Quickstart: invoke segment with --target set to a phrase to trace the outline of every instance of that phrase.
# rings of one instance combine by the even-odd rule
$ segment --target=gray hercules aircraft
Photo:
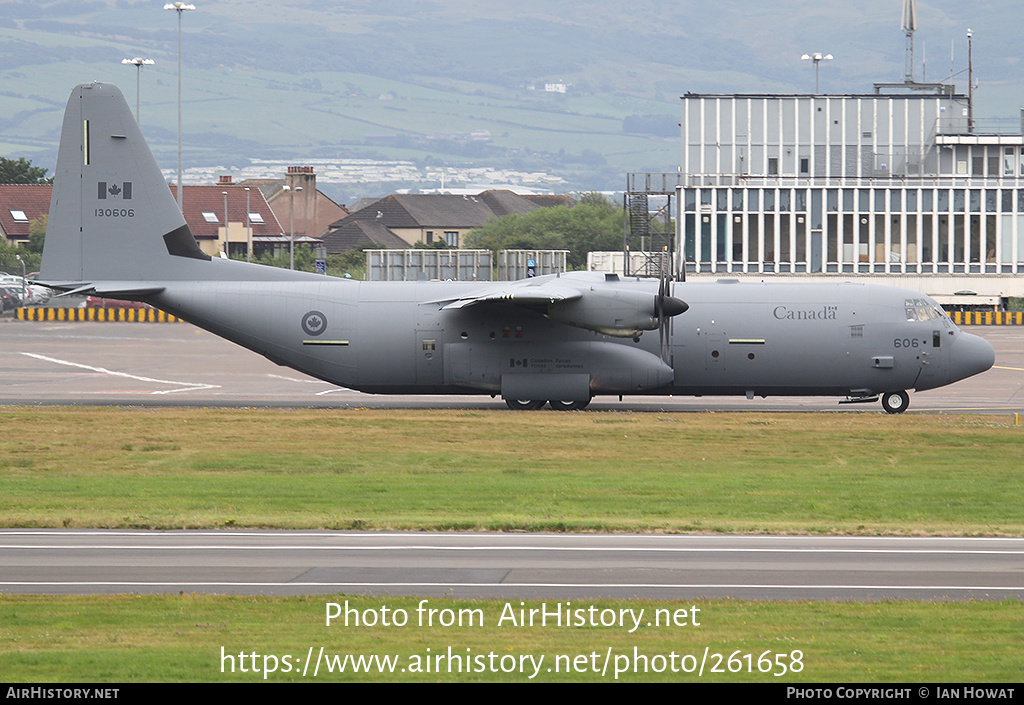
[[[880,400],[886,412],[903,412],[910,402],[906,389],[928,390],[983,372],[994,364],[993,347],[981,338],[960,331],[933,300],[917,292],[858,283],[806,284],[676,283],[585,272],[545,276],[514,282],[360,282],[233,261],[204,254],[195,242],[119,89],[95,82],[75,87],[66,108],[40,279],[61,291],[147,302],[281,364],[341,386],[372,393],[415,394],[500,394],[512,409],[582,409],[597,395],[832,395],[853,402]]]

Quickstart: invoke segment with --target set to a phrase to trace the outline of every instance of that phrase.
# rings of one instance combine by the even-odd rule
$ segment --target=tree
[[[327,275],[338,277],[349,277],[355,279],[363,279],[365,274],[365,249],[373,249],[377,247],[371,243],[366,243],[343,254],[327,256]],[[315,273],[316,269],[316,254],[313,248],[305,245],[297,245],[294,251],[295,270]],[[258,264],[286,269],[290,268],[290,258],[287,248],[275,255],[265,252],[254,258],[253,262]],[[233,260],[246,261],[245,253],[237,253],[231,256]]]
[[[423,242],[418,241],[412,245],[412,249],[457,249],[453,246],[449,245],[444,239],[440,239],[428,244]]]
[[[579,204],[592,205],[615,208],[617,206],[607,196],[597,191],[589,191],[576,194],[576,199]]]
[[[328,256],[328,273],[334,276],[343,276],[348,275],[355,279],[365,279],[366,265],[366,257],[365,250],[379,248],[374,243],[365,243],[343,253]]]
[[[542,208],[524,215],[510,215],[492,218],[484,226],[467,233],[466,242],[468,246],[498,251],[504,249],[537,249],[568,250],[568,266],[573,269],[585,268],[588,253],[594,251],[621,250],[623,239],[623,222],[621,209],[599,194],[588,194],[585,200],[572,207],[562,206]]]
[[[53,182],[53,178],[46,178],[47,168],[31,166],[31,161],[21,157],[16,160],[0,157],[0,184],[49,184]]]
[[[29,241],[26,248],[31,252],[41,254],[43,250],[48,220],[48,215],[44,214],[30,221],[29,234]]]
[[[0,236],[0,272],[4,272],[18,275],[22,275],[22,263],[26,272],[38,271],[41,263],[41,254],[30,252],[26,248],[8,243],[7,239]]]

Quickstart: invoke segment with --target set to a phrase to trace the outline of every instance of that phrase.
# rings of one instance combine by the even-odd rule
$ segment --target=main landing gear
[[[591,400],[586,400],[572,401],[550,400],[548,403],[553,410],[565,411],[574,410],[584,410],[589,404]]]
[[[565,411],[572,410],[581,410],[586,408],[590,404],[590,399],[573,401],[553,400],[548,401],[542,400],[523,400],[505,399],[506,403],[509,408],[513,410],[537,410],[542,408],[545,404],[549,404],[553,410]]]
[[[881,403],[885,411],[890,414],[899,414],[905,412],[909,405],[909,394],[905,391],[898,391],[896,392],[886,392],[881,397]]]
[[[531,411],[540,409],[545,405],[546,401],[544,400],[523,400],[505,399],[506,403],[509,408],[513,410]]]

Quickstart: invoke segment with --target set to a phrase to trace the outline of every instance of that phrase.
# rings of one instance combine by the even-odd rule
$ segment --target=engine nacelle
[[[548,318],[569,325],[617,337],[635,337],[645,330],[655,330],[659,327],[658,294],[628,289],[591,289],[583,298],[551,304],[547,313]],[[677,315],[687,310],[688,305],[680,299],[666,295],[662,300],[662,315],[668,317]]]

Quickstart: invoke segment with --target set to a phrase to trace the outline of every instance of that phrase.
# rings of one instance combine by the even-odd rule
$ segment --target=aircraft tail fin
[[[96,282],[122,282],[203,278],[198,270],[212,258],[202,252],[192,235],[120,90],[112,84],[93,83],[79,85],[73,90],[65,112],[40,276],[41,280],[69,289]]]

